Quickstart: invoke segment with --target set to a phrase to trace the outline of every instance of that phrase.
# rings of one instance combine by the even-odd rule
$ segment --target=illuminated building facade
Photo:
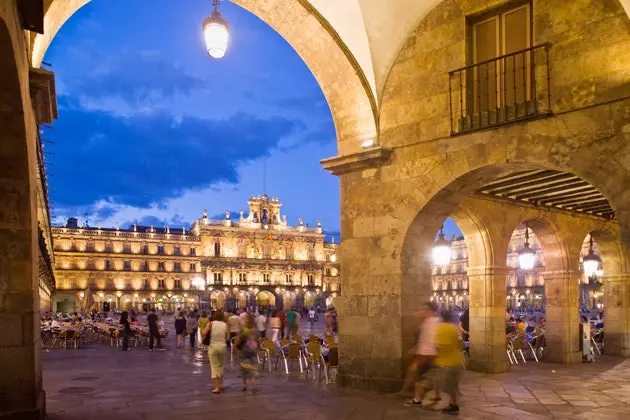
[[[249,306],[326,306],[340,291],[338,244],[324,242],[325,235],[320,223],[315,227],[304,226],[301,217],[297,226],[289,226],[286,217],[280,213],[281,202],[265,195],[250,198],[247,217],[243,211],[235,221],[227,211],[223,220],[209,219],[205,210],[189,231],[183,228],[132,226],[128,229],[89,227],[71,218],[66,226],[53,228],[56,262],[57,293],[53,309],[60,312],[91,309],[106,310],[114,309],[145,311],[153,307],[169,311],[182,307],[222,308],[231,309]]]

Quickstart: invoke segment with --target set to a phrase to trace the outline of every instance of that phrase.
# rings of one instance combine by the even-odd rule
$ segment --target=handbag
[[[202,345],[209,346],[210,344],[211,332],[211,328],[212,327],[208,328],[208,332],[203,336],[202,341]]]

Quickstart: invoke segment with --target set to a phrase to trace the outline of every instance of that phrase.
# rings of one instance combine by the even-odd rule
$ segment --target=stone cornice
[[[333,175],[340,175],[346,173],[377,167],[382,165],[387,162],[393,150],[376,146],[357,153],[346,155],[342,155],[324,159],[320,161],[324,169],[328,170]]]

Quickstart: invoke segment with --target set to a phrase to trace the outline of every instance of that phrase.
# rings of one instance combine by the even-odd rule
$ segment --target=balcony
[[[550,43],[537,46],[512,53],[471,65],[449,72],[449,98],[451,135],[455,135],[494,127],[520,121],[551,115],[549,57]]]

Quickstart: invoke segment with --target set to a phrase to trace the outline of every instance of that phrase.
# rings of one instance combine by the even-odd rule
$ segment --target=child
[[[252,314],[247,314],[244,318],[244,324],[236,342],[237,351],[240,367],[243,385],[242,390],[247,392],[247,378],[251,379],[253,384],[252,392],[257,394],[259,390],[257,380],[259,374],[257,361],[258,341],[257,331],[254,327],[254,322]]]

